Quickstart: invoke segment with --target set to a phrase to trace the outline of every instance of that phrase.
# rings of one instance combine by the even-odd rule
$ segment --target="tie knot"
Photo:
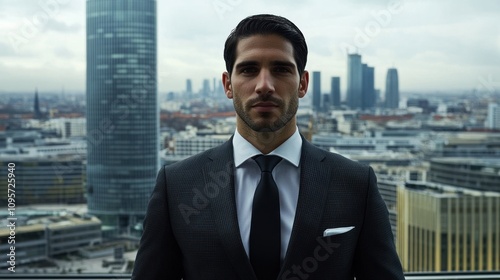
[[[273,168],[283,159],[279,156],[273,155],[259,155],[254,157],[254,159],[257,163],[259,166],[261,170],[261,172],[272,172]]]

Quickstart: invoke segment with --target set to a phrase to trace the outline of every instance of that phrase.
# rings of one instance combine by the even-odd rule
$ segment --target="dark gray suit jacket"
[[[301,158],[300,188],[297,208],[291,236],[279,279],[352,279],[355,275],[357,280],[368,279],[405,279],[395,249],[386,206],[378,191],[375,174],[371,168],[318,148],[304,140]],[[162,168],[159,172],[156,185],[150,200],[144,225],[144,230],[136,260],[132,279],[183,279],[187,280],[230,279],[256,279],[241,240],[237,219],[234,188],[234,168],[232,140],[222,145],[177,163]],[[324,229],[351,226],[355,228],[345,233],[323,238]]]

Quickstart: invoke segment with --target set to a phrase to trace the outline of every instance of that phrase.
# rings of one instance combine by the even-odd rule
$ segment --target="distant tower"
[[[186,82],[186,94],[189,96],[191,96],[193,92],[192,87],[192,81],[191,79],[187,79]]]
[[[387,73],[386,82],[386,87],[385,100],[386,108],[398,108],[399,106],[399,90],[398,73],[396,68],[389,68]]]
[[[156,0],[86,0],[87,78],[87,105],[86,109],[87,127],[87,196],[89,213],[98,217],[109,230],[106,235],[131,233],[144,220],[148,202],[156,180],[156,175],[159,169],[159,111],[157,101],[157,37]]]
[[[210,81],[209,79],[205,79],[203,80],[202,93],[202,97],[209,97],[210,95]]]
[[[363,110],[370,109],[374,108],[376,99],[375,95],[374,78],[374,67],[371,67],[366,64],[362,64],[362,100],[361,107]]]
[[[349,54],[348,57],[347,88],[347,102],[348,106],[352,109],[357,109],[362,107],[362,87],[363,81],[362,79],[363,69],[361,61],[361,55],[357,54]]]
[[[499,130],[500,128],[500,107],[498,104],[494,103],[490,103],[488,106],[487,118],[485,124],[486,128],[491,129]]]
[[[313,98],[312,102],[314,112],[319,112],[321,109],[321,72],[317,71],[313,71]]]
[[[339,107],[341,102],[340,85],[340,77],[332,77],[331,80],[331,103],[333,107]]]
[[[39,98],[38,94],[38,90],[36,89],[35,88],[34,105],[34,113],[33,118],[36,119],[40,119],[42,118],[42,114],[40,110]]]

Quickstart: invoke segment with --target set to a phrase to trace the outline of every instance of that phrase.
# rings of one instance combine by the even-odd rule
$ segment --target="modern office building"
[[[452,158],[432,158],[430,161],[430,167],[428,180],[432,182],[479,190],[500,192],[500,158],[496,157],[492,158]]]
[[[421,138],[397,137],[386,137],[378,135],[371,137],[353,137],[341,136],[337,134],[325,133],[321,134],[315,134],[312,138],[312,144],[320,148],[327,150],[333,149],[341,151],[363,150],[364,151],[418,151],[422,143]]]
[[[371,67],[366,64],[362,64],[362,86],[361,109],[366,110],[371,109],[375,107],[376,99],[375,93],[374,74],[374,67]]]
[[[341,100],[340,81],[340,77],[332,77],[331,80],[331,90],[330,92],[331,96],[330,101],[331,99],[331,105],[334,107],[339,107],[341,104]]]
[[[363,71],[363,67],[361,61],[361,55],[357,54],[348,54],[347,77],[347,105],[352,109],[358,109],[362,107],[362,99],[363,77],[362,79]]]
[[[500,107],[498,104],[494,103],[490,103],[489,105],[488,103],[488,109],[487,118],[485,123],[485,127],[489,129],[500,130]]]
[[[428,157],[474,157],[478,158],[491,157],[500,157],[500,133],[481,133],[477,132],[473,133],[462,132],[464,133],[456,132],[444,132],[436,135],[432,141],[432,147],[429,152]]]
[[[312,86],[313,95],[312,99],[313,105],[313,112],[318,112],[322,109],[321,105],[322,105],[321,81],[321,72],[315,70],[312,74],[312,82],[313,82]]]
[[[404,181],[399,177],[379,175],[377,174],[378,179],[377,184],[379,191],[388,209],[390,222],[393,235],[395,239],[397,235],[397,189],[399,185],[404,185]]]
[[[175,135],[173,143],[173,151],[169,153],[164,152],[161,156],[162,164],[171,164],[212,148],[222,144],[228,140],[232,136],[229,134],[225,135],[214,136],[180,135]]]
[[[54,118],[46,121],[41,125],[43,129],[47,129],[56,132],[61,138],[82,137],[86,136],[86,118]]]
[[[500,193],[492,192],[485,192],[426,182],[408,181],[405,186],[398,188],[397,205],[398,209],[397,248],[404,270],[408,272],[471,271],[491,271],[500,269],[500,206]]]
[[[16,199],[16,205],[22,205],[45,204],[51,203],[56,204],[68,204],[85,203],[84,177],[83,157],[76,155],[68,155],[40,154],[29,153],[31,154],[0,155],[0,164],[6,166],[10,163],[15,163],[16,187],[15,191]],[[7,184],[3,184],[0,188],[0,205],[7,205]],[[6,172],[0,178],[6,182],[7,181]]]
[[[399,91],[399,86],[398,73],[396,68],[389,68],[387,72],[386,81],[386,87],[385,100],[386,108],[395,109],[399,108],[399,100],[400,96]]]
[[[151,0],[87,0],[87,135],[88,143],[87,180],[87,192],[89,213],[98,216],[111,232],[120,233],[127,233],[134,225],[142,223],[159,166],[159,113],[157,103],[157,37],[156,0]]]
[[[201,96],[206,97],[210,97],[210,96],[212,92],[210,85],[210,80],[208,79],[203,79],[202,89],[201,92]]]
[[[82,247],[96,245],[102,243],[101,222],[96,217],[72,215],[67,215],[63,216],[48,216],[29,220],[26,224],[16,224],[15,239],[15,246],[8,243],[9,237],[12,236],[11,230],[5,226],[0,229],[0,251],[7,253],[0,255],[0,267],[7,267],[8,265],[10,246],[14,246],[16,263],[21,268],[24,264],[48,259],[52,257],[67,253],[76,252]]]

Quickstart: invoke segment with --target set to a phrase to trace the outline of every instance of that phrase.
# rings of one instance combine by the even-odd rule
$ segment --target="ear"
[[[308,88],[309,80],[309,75],[308,71],[304,71],[302,74],[302,76],[300,78],[298,92],[298,97],[301,98],[305,96]]]
[[[225,95],[226,93],[227,98],[232,99],[233,97],[232,87],[230,79],[230,75],[226,70],[222,75],[222,81],[224,89]]]

